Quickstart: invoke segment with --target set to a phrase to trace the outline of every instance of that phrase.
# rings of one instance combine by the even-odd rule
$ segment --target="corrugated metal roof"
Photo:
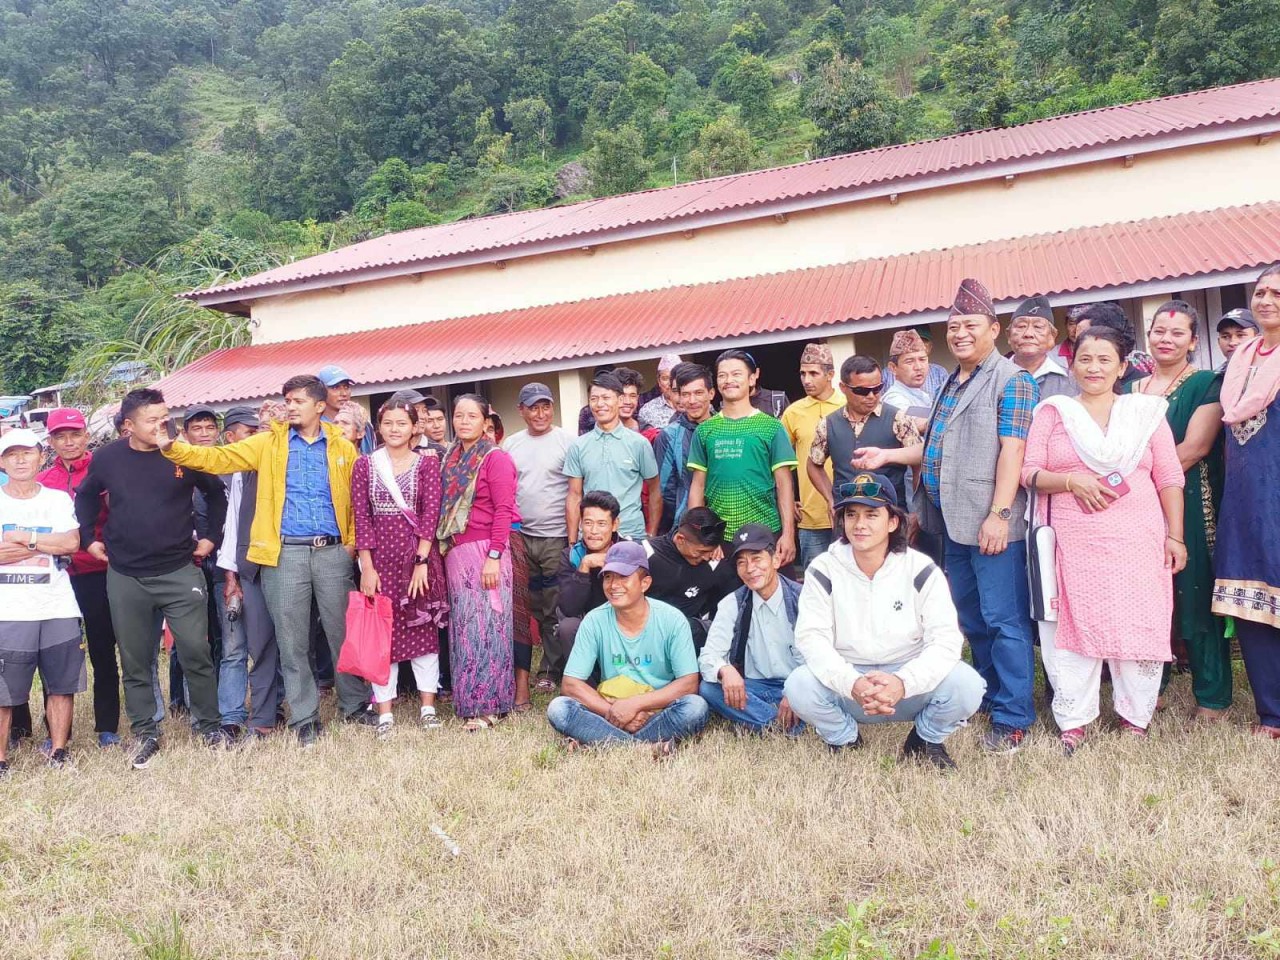
[[[924,142],[894,146],[671,187],[587,201],[573,205],[494,216],[405,231],[365,241],[192,294],[194,298],[226,301],[229,295],[329,277],[355,278],[362,272],[437,261],[487,251],[516,253],[520,247],[541,243],[579,243],[606,240],[610,234],[645,225],[686,221],[699,216],[740,212],[747,217],[760,205],[820,196],[972,168],[1060,155],[1070,152],[1280,116],[1280,77],[1031,122],[1010,128],[977,131]]]
[[[1280,202],[1123,223],[705,284],[692,285],[340,335],[242,347],[215,352],[159,381],[171,404],[221,403],[270,395],[291,375],[337,361],[362,384],[400,383],[465,374],[485,375],[530,365],[677,346],[912,315],[943,309],[950,303],[960,278],[980,277],[998,301],[1075,292],[1256,267],[1280,260]]]

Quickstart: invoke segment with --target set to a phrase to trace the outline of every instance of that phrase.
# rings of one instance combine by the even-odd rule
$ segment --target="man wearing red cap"
[[[75,596],[82,614],[88,655],[93,671],[93,701],[96,733],[100,747],[119,745],[118,726],[120,711],[120,681],[116,642],[106,590],[106,563],[94,557],[82,548],[73,555],[68,571]],[[48,442],[55,455],[54,463],[38,475],[37,480],[43,487],[64,491],[73,499],[88,472],[93,455],[88,451],[90,437],[84,415],[75,408],[59,408],[51,411],[47,419]],[[104,497],[95,527],[95,539],[100,540],[107,516],[107,505]]]

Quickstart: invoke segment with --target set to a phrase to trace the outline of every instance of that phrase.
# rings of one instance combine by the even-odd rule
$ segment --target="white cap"
[[[38,448],[42,446],[40,439],[29,429],[21,428],[8,431],[0,438],[0,455],[15,447],[27,447]]]

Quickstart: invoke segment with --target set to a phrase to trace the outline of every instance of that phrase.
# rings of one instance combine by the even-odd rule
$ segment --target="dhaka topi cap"
[[[826,343],[812,342],[805,345],[800,361],[801,365],[819,365],[830,369],[834,366],[833,354],[830,346]]]
[[[984,316],[994,319],[996,315],[991,296],[983,284],[978,280],[971,278],[965,278],[961,282],[954,299],[950,312],[948,317],[976,315]]]
[[[916,329],[905,329],[896,332],[891,343],[889,354],[891,360],[910,352],[927,349],[924,341]]]
[[[684,360],[677,354],[665,354],[660,358],[657,369],[658,373],[669,372],[672,370]]]

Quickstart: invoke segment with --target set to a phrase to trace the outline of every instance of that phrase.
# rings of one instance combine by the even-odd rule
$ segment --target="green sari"
[[[1213,553],[1216,535],[1216,521],[1224,480],[1223,437],[1221,429],[1209,453],[1186,472],[1184,492],[1184,536],[1188,556],[1186,568],[1175,576],[1174,631],[1185,643],[1198,706],[1223,710],[1232,703],[1232,683],[1229,644],[1225,637],[1225,622],[1211,613],[1214,582]],[[1203,406],[1220,402],[1221,376],[1211,371],[1198,370],[1185,375],[1168,397],[1167,419],[1177,444],[1184,441],[1192,417]],[[1138,393],[1141,381],[1130,386],[1130,392]]]

